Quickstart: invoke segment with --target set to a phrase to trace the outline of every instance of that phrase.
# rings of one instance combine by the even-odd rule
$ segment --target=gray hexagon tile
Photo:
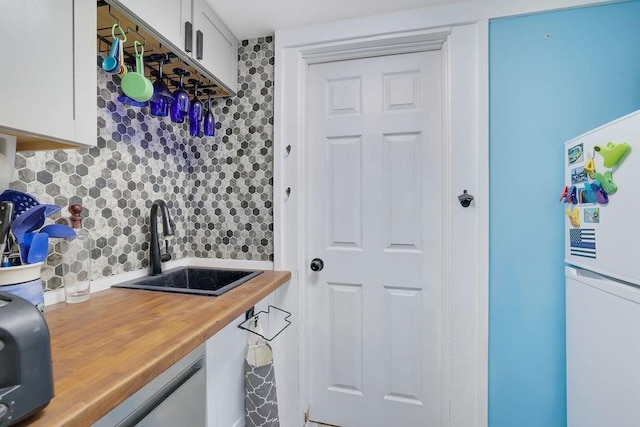
[[[236,97],[217,100],[214,112],[219,124],[213,145],[193,146],[190,171],[191,197],[187,204],[190,209],[190,222],[194,224],[189,256],[258,260],[273,260],[273,254],[273,106],[274,50],[273,36],[242,41],[239,50],[239,89]],[[268,224],[262,230],[260,224]],[[252,229],[256,237],[251,235]]]
[[[58,222],[65,222],[68,204],[79,203],[84,205],[85,225],[94,239],[92,279],[148,267],[150,205],[157,197],[166,200],[176,227],[175,235],[169,238],[173,259],[187,256],[268,261],[273,259],[273,82],[274,49],[273,36],[242,41],[239,50],[239,90],[237,96],[215,100],[216,137],[191,138],[186,124],[176,125],[169,120],[151,116],[147,108],[128,108],[119,101],[119,78],[98,70],[97,91],[97,148],[19,153],[16,159],[16,172],[10,188],[34,194],[42,203],[52,203],[64,207],[53,219]],[[53,290],[63,285],[59,244],[53,244],[42,275],[46,290]]]

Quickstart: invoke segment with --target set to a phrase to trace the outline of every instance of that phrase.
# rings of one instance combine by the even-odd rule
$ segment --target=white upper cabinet
[[[95,40],[96,28],[96,10],[94,2],[73,0],[4,1],[0,18],[0,55],[3,64],[0,68],[0,133],[9,133],[17,136],[19,150],[43,149],[76,146],[96,146],[96,80],[97,76]]]
[[[161,37],[175,48],[185,51],[185,23],[192,21],[191,12],[192,8],[191,4],[192,0],[120,0],[116,3],[127,9],[132,18],[137,22],[144,22],[155,35]]]
[[[195,52],[196,59],[225,85],[235,93],[236,91],[238,66],[237,61],[238,41],[204,0],[193,0],[193,24]]]
[[[163,42],[170,46],[175,54],[190,62],[210,78],[218,83],[229,93],[235,94],[237,90],[237,53],[238,41],[235,37],[204,0],[107,0]]]

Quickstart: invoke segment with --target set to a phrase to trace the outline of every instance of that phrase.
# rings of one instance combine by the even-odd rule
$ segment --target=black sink
[[[140,289],[146,290],[167,292],[213,296],[219,296],[232,289],[259,275],[262,271],[220,269],[214,268],[190,268],[186,267],[168,271],[160,275],[146,277],[129,282],[113,285],[112,287],[117,288]]]

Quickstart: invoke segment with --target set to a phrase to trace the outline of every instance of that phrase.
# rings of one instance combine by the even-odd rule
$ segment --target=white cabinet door
[[[207,341],[206,345],[207,381],[207,418],[209,427],[227,427],[244,424],[244,358],[247,341],[245,332],[236,327],[245,320],[243,314]]]
[[[38,136],[42,139],[88,145],[96,145],[96,64],[95,53],[96,13],[95,3],[66,0],[53,2],[46,0],[33,0],[28,2],[4,2],[3,11],[0,15],[0,36],[3,41],[0,46],[0,53],[3,65],[0,69],[0,131],[18,134],[19,147],[26,134]]]
[[[244,425],[245,407],[245,400],[244,396],[245,390],[245,369],[244,364],[247,345],[247,332],[238,328],[238,325],[246,320],[244,314],[237,318],[207,341],[206,346],[207,386],[207,427],[227,427]],[[267,310],[269,301],[272,296],[268,296],[255,305],[255,311]]]
[[[180,50],[185,51],[185,22],[191,22],[191,0],[119,0],[117,3],[128,11],[129,14],[137,21],[145,22],[153,31]]]
[[[192,54],[199,62],[205,68],[218,78],[222,84],[232,91],[236,92],[237,80],[237,57],[238,41],[208,5],[204,0],[193,0],[193,12],[194,50]]]

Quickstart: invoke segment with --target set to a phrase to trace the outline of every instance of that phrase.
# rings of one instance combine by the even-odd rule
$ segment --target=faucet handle
[[[161,254],[161,262],[165,262],[170,261],[172,257],[170,253],[169,252],[169,244],[168,240],[165,239],[165,253],[163,254]]]

